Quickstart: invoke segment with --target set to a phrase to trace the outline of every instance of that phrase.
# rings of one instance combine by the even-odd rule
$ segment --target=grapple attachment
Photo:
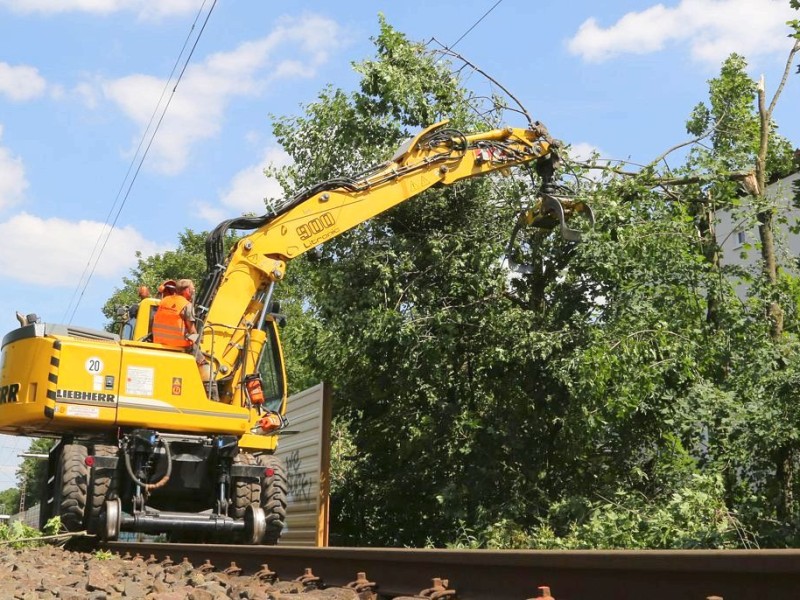
[[[518,234],[523,227],[530,226],[549,231],[559,226],[562,238],[570,242],[580,242],[582,238],[581,231],[568,227],[568,220],[577,215],[587,219],[591,227],[595,222],[594,213],[588,204],[568,197],[542,192],[533,206],[521,212],[513,229],[506,253],[506,258],[509,269],[514,272],[526,274],[534,273],[533,266],[516,263],[513,259]]]
[[[584,202],[574,200],[564,196],[559,196],[543,193],[533,207],[523,212],[520,216],[521,225],[528,225],[550,230],[558,226],[562,236],[566,241],[577,242],[581,241],[581,232],[568,226],[567,221],[577,214],[589,220],[589,225],[593,226],[595,221],[592,209]]]

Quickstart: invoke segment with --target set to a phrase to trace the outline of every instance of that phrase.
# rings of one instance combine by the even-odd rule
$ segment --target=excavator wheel
[[[63,447],[57,463],[53,509],[61,519],[62,526],[69,532],[81,531],[83,527],[87,501],[88,468],[86,464],[87,450],[85,446],[77,444],[68,444]]]
[[[261,481],[261,491],[260,504],[266,516],[266,531],[262,542],[267,545],[273,545],[277,544],[285,525],[287,506],[288,480],[285,467],[282,460],[274,455],[261,455],[257,457],[258,465],[263,466],[265,471]]]
[[[117,499],[117,478],[115,470],[95,466],[92,472],[92,477],[89,485],[86,521],[87,529],[90,533],[101,534],[101,514],[105,507],[106,501]],[[114,445],[94,445],[92,455],[96,457],[117,457],[118,447]]]
[[[255,503],[257,508],[260,504],[261,487],[260,482],[257,478],[245,477],[235,477],[233,481],[230,515],[237,519],[244,519],[248,508]],[[234,464],[253,465],[257,464],[255,457],[253,455],[245,453],[239,453],[234,459]]]

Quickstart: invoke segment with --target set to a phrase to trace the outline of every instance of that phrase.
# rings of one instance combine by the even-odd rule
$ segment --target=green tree
[[[514,201],[528,187],[521,181],[505,185],[479,181],[454,189],[435,190],[325,245],[318,259],[294,263],[289,271],[313,316],[299,348],[309,369],[335,384],[339,418],[349,425],[350,463],[340,470],[334,531],[349,543],[445,544],[466,530],[484,543],[544,544],[542,522],[562,541],[576,533],[584,545],[625,545],[610,533],[619,523],[601,518],[613,503],[645,543],[661,547],[746,544],[751,535],[769,543],[780,543],[767,526],[775,501],[774,464],[766,446],[795,435],[795,420],[775,417],[795,414],[787,403],[792,371],[771,369],[791,354],[771,343],[770,324],[754,306],[742,305],[722,276],[709,207],[738,200],[738,184],[767,151],[761,171],[766,181],[787,173],[790,145],[772,133],[763,144],[763,115],[755,109],[756,84],[745,74],[745,60],[734,54],[710,86],[710,106],[698,105],[688,127],[698,137],[710,131],[711,150],[695,150],[679,173],[660,172],[656,162],[633,178],[610,177],[585,194],[600,209],[597,227],[576,247],[526,232],[521,244],[533,272],[507,283],[496,265],[509,233]],[[274,132],[295,162],[279,175],[290,194],[339,173],[352,174],[384,156],[413,129],[450,114],[456,127],[481,127],[468,108],[473,99],[441,62],[381,21],[375,58],[355,65],[363,80],[356,93],[327,88],[302,116],[278,119]],[[686,520],[688,513],[729,515],[703,531],[701,520]],[[748,458],[742,440],[765,451]],[[748,422],[761,424],[749,437],[743,430]],[[683,185],[663,191],[667,180]]]
[[[131,269],[129,276],[123,278],[122,286],[116,289],[103,308],[103,313],[110,321],[108,328],[112,331],[117,308],[134,304],[139,301],[138,290],[140,286],[147,286],[153,294],[162,282],[169,279],[189,278],[201,283],[206,271],[205,252],[205,232],[196,233],[188,229],[178,235],[178,249],[143,257],[140,252],[136,252],[137,266]]]
[[[689,131],[698,135],[703,129],[710,129],[711,148],[694,150],[690,166],[704,168],[713,175],[703,192],[708,204],[705,213],[712,231],[714,206],[723,208],[731,214],[733,222],[758,224],[761,260],[758,273],[743,273],[749,283],[748,292],[752,301],[751,310],[736,322],[727,322],[724,337],[737,330],[749,341],[738,352],[720,356],[719,386],[734,393],[737,400],[727,413],[718,415],[716,427],[726,426],[734,443],[725,443],[716,448],[721,462],[729,465],[726,479],[730,498],[736,485],[741,486],[740,494],[752,498],[753,488],[761,492],[757,510],[772,513],[786,525],[797,512],[796,502],[797,420],[775,417],[792,414],[794,401],[786,382],[795,379],[793,360],[784,358],[795,354],[797,342],[793,334],[785,334],[786,324],[796,331],[796,311],[791,297],[797,285],[793,271],[781,271],[781,238],[775,227],[787,224],[786,216],[772,198],[766,196],[766,185],[790,173],[795,167],[792,145],[778,134],[772,115],[799,46],[796,41],[789,53],[784,73],[771,102],[767,105],[764,78],[758,83],[747,77],[745,59],[734,54],[725,61],[719,77],[710,82],[710,107],[699,105],[688,125]],[[746,197],[724,175],[732,169],[747,169],[753,174],[745,181]],[[768,337],[763,337],[764,315],[771,331]],[[749,474],[743,477],[734,474],[732,469]],[[741,469],[741,463],[748,464],[748,469]]]
[[[18,488],[9,488],[0,492],[0,513],[8,515],[10,514],[14,514],[19,511],[20,497],[20,492]]]
[[[673,433],[681,410],[702,390],[703,339],[694,339],[705,318],[704,290],[709,272],[697,253],[693,221],[682,204],[668,203],[645,182],[609,181],[592,195],[603,211],[597,230],[579,247],[527,232],[521,244],[534,272],[509,282],[499,264],[522,193],[531,191],[524,180],[503,183],[480,180],[454,188],[434,190],[326,244],[319,258],[293,262],[289,272],[317,320],[307,321],[304,362],[335,386],[338,417],[348,424],[354,459],[340,471],[342,484],[335,492],[334,532],[346,543],[446,544],[461,527],[480,533],[503,530],[517,540],[525,539],[560,501],[585,505],[598,494],[647,493],[654,498],[690,484],[697,469]],[[278,119],[274,132],[295,163],[279,174],[289,194],[339,173],[356,173],[375,160],[386,157],[402,139],[421,126],[449,115],[454,126],[472,129],[483,126],[469,109],[473,98],[450,73],[449,67],[382,21],[374,58],[354,66],[363,77],[358,92],[325,89],[303,116]],[[572,518],[564,511],[550,515],[558,528]]]
[[[490,520],[520,500],[502,486],[518,486],[505,475],[514,468],[504,459],[518,450],[504,446],[503,440],[512,438],[504,419],[535,432],[544,425],[527,418],[533,407],[497,397],[501,372],[513,368],[509,350],[497,348],[497,336],[506,336],[502,323],[519,329],[524,310],[510,318],[504,311],[504,274],[498,267],[514,211],[513,202],[499,202],[504,190],[486,181],[471,181],[454,189],[434,190],[324,245],[319,257],[293,262],[288,273],[315,319],[307,321],[301,358],[319,377],[332,382],[336,391],[338,419],[348,423],[357,458],[340,469],[347,475],[335,495],[335,532],[341,542],[382,544],[423,543],[428,532],[438,530],[441,544],[459,518]],[[333,176],[353,174],[391,155],[396,147],[419,128],[448,117],[452,126],[472,130],[483,125],[470,112],[467,93],[450,73],[449,67],[381,21],[381,32],[375,39],[377,57],[354,66],[362,78],[358,91],[350,93],[328,87],[301,117],[278,118],[273,131],[295,163],[278,174],[289,195]],[[517,436],[511,444],[516,447],[523,439]]]

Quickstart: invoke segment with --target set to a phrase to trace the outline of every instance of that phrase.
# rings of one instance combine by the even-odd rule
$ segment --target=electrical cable
[[[217,0],[213,0],[211,7],[209,8],[202,25],[186,58],[169,97],[152,132],[117,211],[99,250],[95,257],[95,252],[100,241],[104,237],[102,232],[87,264],[87,269],[94,256],[94,261],[81,289],[81,282],[86,272],[82,273],[72,299],[80,288],[80,293],[69,317],[68,324],[71,324],[88,286],[127,201],[131,191],[163,120],[202,35],[215,8]],[[208,0],[203,0],[169,77],[166,82],[164,88],[133,158],[104,224],[105,228],[133,167],[136,162],[136,158],[149,131],[162,100],[199,19]],[[71,299],[66,312],[72,303]]]
[[[99,235],[91,252],[83,271],[80,276],[72,295],[66,307],[62,320],[66,320],[79,289],[87,274],[103,237],[103,233],[111,218],[117,205],[146,138],[151,128],[156,115],[173,78],[195,28],[207,1],[204,0],[188,33],[182,47],[162,90],[161,94],[155,106],[126,172],[103,224],[103,229]]]
[[[448,48],[452,49],[473,30],[476,26],[498,6],[504,0],[497,0],[497,2],[482,16],[463,34]]]

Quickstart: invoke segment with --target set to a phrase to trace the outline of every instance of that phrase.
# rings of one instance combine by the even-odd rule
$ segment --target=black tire
[[[236,519],[244,519],[246,508],[253,504],[259,505],[260,501],[261,487],[259,479],[251,477],[237,477],[233,479],[233,485],[230,511],[230,515]],[[249,465],[256,465],[256,459],[252,454],[240,453],[234,458],[234,464]]]
[[[118,492],[117,488],[118,482],[116,470],[108,468],[99,468],[95,466],[92,470],[92,477],[87,494],[88,498],[86,521],[87,528],[90,533],[100,534],[101,517],[106,501],[116,499]],[[118,453],[118,447],[114,445],[94,445],[92,455],[96,457],[116,457]]]
[[[55,486],[54,509],[61,520],[63,528],[70,532],[83,531],[87,499],[88,468],[85,462],[87,455],[87,447],[76,444],[69,444],[64,446],[58,461]]]
[[[266,530],[263,541],[264,545],[273,545],[277,544],[285,525],[287,510],[288,482],[285,466],[280,458],[274,455],[261,455],[257,457],[258,464],[265,468],[265,473],[262,477],[260,504],[265,514]],[[271,477],[266,474],[267,470],[271,471]]]

